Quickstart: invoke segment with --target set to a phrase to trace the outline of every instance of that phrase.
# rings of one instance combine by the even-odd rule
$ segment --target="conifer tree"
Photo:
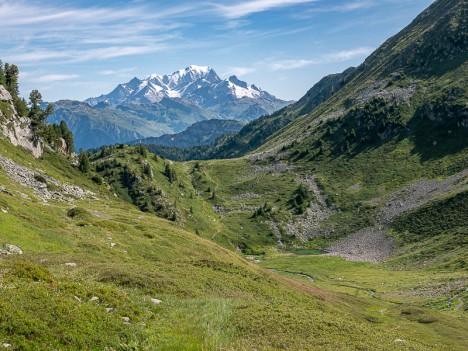
[[[44,111],[41,107],[42,102],[43,104],[42,96],[38,90],[33,90],[30,94],[30,101],[29,106],[30,104],[29,116],[31,119],[33,129],[36,133],[40,134],[43,130],[45,126],[46,119],[48,115],[52,114],[53,110],[52,105],[49,103]]]
[[[80,148],[79,163],[79,170],[84,173],[88,173],[90,171],[90,167],[89,158],[88,154],[81,149]]]
[[[6,63],[4,67],[5,82],[7,90],[9,91],[15,101],[18,98],[19,92],[18,80],[19,70],[17,66],[13,64],[10,64]]]

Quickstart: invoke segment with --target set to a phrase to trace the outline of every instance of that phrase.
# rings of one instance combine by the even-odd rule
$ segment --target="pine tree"
[[[84,173],[88,173],[90,171],[90,167],[89,158],[88,154],[81,149],[80,148],[79,165],[79,170]]]
[[[17,99],[19,95],[19,91],[18,80],[19,70],[17,66],[13,64],[9,65],[11,64],[6,63],[4,67],[5,81],[6,86],[8,91],[9,91],[15,101]]]
[[[169,163],[166,163],[165,167],[164,174],[168,179],[171,184],[175,179],[176,181],[176,174],[172,167],[171,167]]]
[[[14,103],[16,110],[17,111],[19,115],[24,117],[28,116],[29,111],[26,100],[24,98],[18,99],[15,99]]]
[[[68,154],[72,154],[74,151],[74,146],[73,133],[70,131],[69,131],[64,135],[64,139],[67,145],[67,150]]]
[[[41,105],[43,102],[41,93],[37,90],[33,90],[30,94],[30,100],[29,104],[30,106],[29,115],[33,129],[36,134],[40,134],[44,132],[46,121],[48,115],[52,114],[53,110],[52,105],[49,103],[44,111],[41,107]]]

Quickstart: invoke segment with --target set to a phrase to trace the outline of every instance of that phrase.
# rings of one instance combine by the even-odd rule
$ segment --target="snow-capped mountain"
[[[253,105],[260,105],[266,113],[271,112],[285,105],[286,102],[278,99],[254,85],[250,85],[240,80],[234,75],[223,81],[211,67],[192,65],[168,75],[160,75],[154,74],[142,79],[134,78],[128,82],[117,86],[111,93],[94,98],[90,98],[84,101],[93,106],[101,102],[105,102],[112,106],[131,104],[148,104],[160,102],[163,98],[182,99],[188,100],[199,107],[219,110],[223,110],[221,105],[239,100],[243,100],[241,105],[248,105],[247,108]],[[259,116],[252,116],[252,120]],[[224,118],[229,116],[219,116]]]
[[[75,147],[80,148],[98,147],[103,144],[122,143],[133,139],[179,133],[196,122],[212,119],[236,120],[245,123],[278,110],[290,103],[279,99],[252,84],[248,84],[233,76],[222,80],[211,67],[193,65],[168,75],[150,75],[142,79],[134,78],[125,84],[120,84],[109,94],[87,99],[85,103],[76,101],[59,101],[54,104],[54,112],[49,118],[50,122],[65,120],[75,136]]]

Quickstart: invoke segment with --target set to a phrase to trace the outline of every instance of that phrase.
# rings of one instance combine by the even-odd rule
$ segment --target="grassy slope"
[[[0,193],[0,206],[9,211],[0,215],[0,242],[18,244],[25,252],[20,256],[1,256],[0,341],[10,343],[18,350],[53,348],[82,349],[159,349],[163,350],[278,349],[302,350],[357,349],[457,349],[456,338],[452,340],[435,331],[440,325],[415,323],[397,314],[390,315],[384,324],[369,322],[369,317],[380,305],[366,299],[356,298],[339,293],[331,293],[275,276],[248,262],[236,254],[184,230],[178,225],[141,212],[133,206],[112,197],[107,200],[101,197],[111,195],[104,186],[98,187],[55,156],[47,154],[43,160],[37,161],[0,139],[2,154],[32,168],[40,168],[58,179],[83,186],[97,193],[99,200],[79,200],[74,205],[86,209],[88,214],[74,218],[66,216],[70,205],[51,202],[47,205],[35,199],[33,192],[16,184],[1,170],[0,182],[15,195]],[[457,321],[434,312],[443,323],[457,327]],[[17,192],[28,194],[33,200],[20,199]],[[151,303],[150,297],[161,299],[161,304]],[[408,340],[406,344],[394,343],[396,338]],[[131,325],[123,323],[122,317],[130,317]],[[65,266],[66,262],[76,262],[76,267]],[[387,328],[399,324],[398,331]],[[427,333],[435,335],[426,341]],[[90,301],[95,295],[100,300]],[[114,308],[110,313],[104,308]]]

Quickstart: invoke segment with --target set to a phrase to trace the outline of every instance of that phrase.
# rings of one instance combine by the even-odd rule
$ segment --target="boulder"
[[[10,244],[6,244],[5,247],[7,252],[11,254],[23,254],[23,252],[18,246]]]

